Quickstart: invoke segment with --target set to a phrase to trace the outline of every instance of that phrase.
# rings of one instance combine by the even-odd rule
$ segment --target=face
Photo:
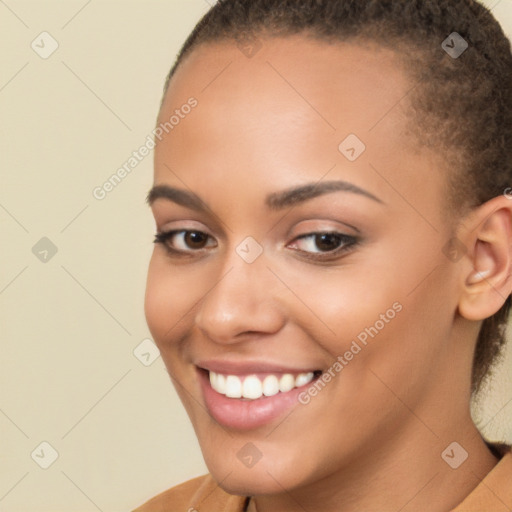
[[[299,37],[263,40],[261,50],[250,59],[233,44],[222,43],[199,47],[184,62],[171,82],[158,122],[178,116],[155,147],[155,188],[150,201],[160,237],[150,263],[146,296],[147,323],[197,434],[208,468],[227,491],[243,494],[273,493],[319,484],[369,462],[401,438],[419,440],[426,432],[411,410],[419,415],[446,394],[439,386],[453,365],[448,352],[456,303],[453,269],[442,249],[450,234],[442,214],[446,174],[435,154],[417,147],[407,132],[408,92],[413,85],[389,50],[350,44],[328,45]]]

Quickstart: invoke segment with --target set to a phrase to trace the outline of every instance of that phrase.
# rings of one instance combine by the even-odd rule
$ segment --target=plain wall
[[[0,3],[1,32],[0,95],[0,322],[1,328],[0,373],[0,510],[30,512],[127,511],[164,489],[206,471],[193,430],[170,383],[160,357],[146,367],[133,352],[149,335],[143,312],[145,279],[155,226],[144,198],[152,183],[152,154],[148,155],[101,201],[92,194],[144,144],[153,130],[164,79],[182,42],[209,5],[205,0],[108,0],[22,1],[8,0]],[[475,412],[488,438],[512,440],[512,357],[511,350],[486,395],[485,404]],[[512,1],[488,1],[508,34],[512,33]],[[40,51],[51,49],[49,36],[38,36],[45,30],[58,42],[59,48],[45,60],[30,47],[33,40]],[[51,449],[40,443],[47,442],[58,452],[58,459],[47,469],[40,468],[51,459]]]

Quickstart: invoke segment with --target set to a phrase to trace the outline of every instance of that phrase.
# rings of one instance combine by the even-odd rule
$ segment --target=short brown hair
[[[238,41],[257,36],[284,37],[296,34],[305,34],[324,41],[372,41],[397,51],[406,64],[411,77],[419,85],[410,96],[412,105],[411,128],[419,144],[442,148],[444,157],[453,170],[448,176],[449,214],[452,221],[463,211],[476,207],[501,194],[512,184],[512,59],[510,42],[489,10],[474,0],[219,0],[199,22],[184,44],[167,78],[164,90],[164,96],[173,75],[186,56],[199,45],[226,40]],[[491,317],[484,320],[477,340],[472,373],[472,391],[477,392],[505,343],[505,333],[511,302],[509,295],[502,308]],[[443,50],[442,44],[454,31],[469,45],[463,54],[455,58]]]

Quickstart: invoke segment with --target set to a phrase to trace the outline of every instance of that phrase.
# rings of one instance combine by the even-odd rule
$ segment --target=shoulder
[[[477,512],[505,510],[504,503],[512,503],[512,452],[509,445],[500,444],[493,444],[492,447],[499,459],[497,464],[484,478],[466,498],[463,502],[458,505],[452,512]]]
[[[183,512],[188,512],[187,504],[192,502],[195,495],[201,490],[209,486],[211,478],[209,474],[185,482],[161,493],[151,499],[133,511],[136,512],[155,512],[171,510],[170,505],[177,510],[183,510]]]
[[[196,512],[199,510],[202,512],[221,512],[225,511],[234,512],[243,512],[247,498],[239,496],[230,495],[221,489],[212,477],[208,474],[185,482],[162,493],[154,497],[133,511],[134,512]]]

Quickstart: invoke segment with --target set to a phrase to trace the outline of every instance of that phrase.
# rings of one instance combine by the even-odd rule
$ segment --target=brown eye
[[[201,249],[205,247],[208,241],[208,235],[201,232],[190,231],[185,233],[184,240],[185,244],[191,249]]]
[[[191,253],[216,246],[215,240],[209,235],[201,231],[183,230],[157,234],[154,241],[165,246],[167,250],[176,253]]]
[[[331,251],[335,250],[339,247],[341,242],[341,238],[338,234],[330,233],[319,234],[315,235],[315,244],[318,249],[323,252],[326,251]]]
[[[316,233],[310,233],[296,238],[288,247],[306,255],[313,257],[329,256],[336,256],[354,246],[359,242],[356,237],[336,232],[318,232]]]

